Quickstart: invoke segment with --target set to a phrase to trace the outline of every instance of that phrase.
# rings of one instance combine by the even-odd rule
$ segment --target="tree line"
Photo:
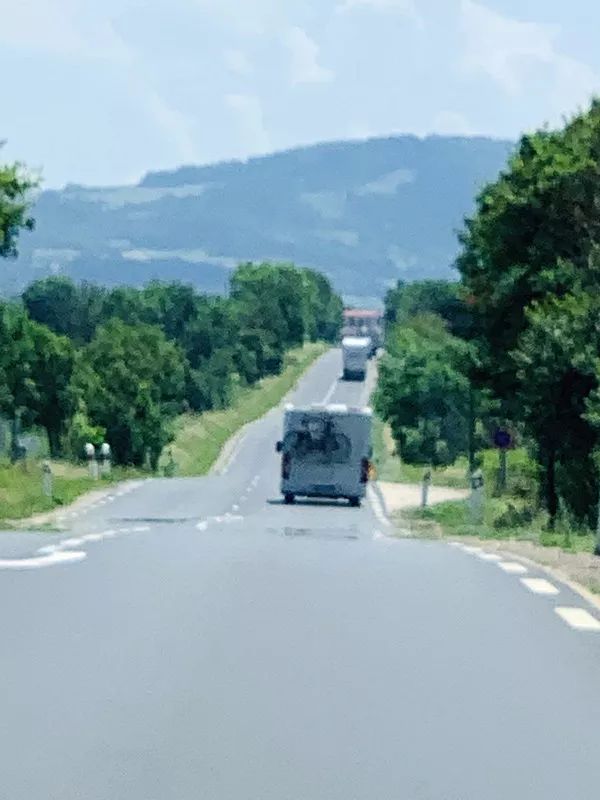
[[[241,265],[232,275],[229,297],[203,295],[186,284],[154,282],[141,289],[123,287],[108,289],[95,285],[75,283],[64,277],[51,277],[31,283],[18,301],[0,303],[0,412],[11,419],[18,415],[24,426],[36,424],[46,429],[52,456],[80,457],[85,442],[109,441],[116,463],[156,467],[163,447],[172,439],[174,417],[185,411],[201,412],[230,405],[238,386],[251,386],[266,376],[280,373],[286,351],[310,341],[335,339],[341,320],[342,303],[325,277],[313,271],[284,264],[247,264]]]
[[[541,500],[553,525],[562,503],[575,519],[586,525],[594,525],[598,508],[600,451],[600,101],[595,100],[589,110],[574,117],[558,130],[542,130],[522,137],[502,174],[478,194],[475,213],[467,219],[460,235],[461,251],[457,264],[461,280],[452,286],[427,282],[410,288],[401,284],[387,294],[386,313],[389,322],[388,353],[383,362],[377,404],[384,417],[389,420],[402,453],[417,463],[443,463],[490,442],[490,433],[498,424],[510,428],[529,448],[539,467]]]

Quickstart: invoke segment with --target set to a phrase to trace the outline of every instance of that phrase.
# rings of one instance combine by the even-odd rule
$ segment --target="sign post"
[[[428,504],[429,489],[431,482],[431,470],[427,469],[424,474],[422,483],[421,504],[421,508],[426,508]]]
[[[476,469],[471,476],[471,493],[469,501],[470,505],[471,519],[473,524],[478,524],[482,522],[483,518],[484,484],[483,474],[481,469]]]
[[[51,467],[49,461],[44,461],[42,468],[42,487],[43,493],[46,497],[51,498],[53,497],[53,479]]]
[[[501,493],[505,491],[507,482],[507,450],[511,447],[513,442],[510,432],[502,428],[498,428],[494,434],[494,444],[499,451],[499,465],[497,485],[498,492]]]
[[[95,448],[93,444],[88,442],[84,447],[85,454],[88,462],[88,468],[90,477],[94,480],[98,480],[98,464],[96,458]]]
[[[104,442],[100,448],[101,463],[100,465],[101,473],[104,477],[110,475],[111,469],[111,449],[108,443]]]

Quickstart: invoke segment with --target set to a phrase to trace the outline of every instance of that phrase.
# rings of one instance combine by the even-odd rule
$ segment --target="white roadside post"
[[[53,497],[53,479],[51,467],[49,461],[44,461],[42,468],[42,487],[43,493],[46,497],[51,498]]]
[[[88,442],[84,447],[85,454],[88,462],[88,468],[90,477],[94,480],[98,480],[98,464],[96,458],[95,448],[93,444]]]
[[[431,482],[431,470],[427,469],[423,476],[421,496],[421,507],[426,508],[428,504],[429,490]]]
[[[105,441],[100,448],[101,464],[100,466],[102,475],[106,476],[110,475],[111,469],[111,450],[110,445]]]
[[[481,523],[483,516],[484,484],[483,474],[480,468],[472,472],[471,481],[471,488],[470,503],[471,519],[473,524]]]

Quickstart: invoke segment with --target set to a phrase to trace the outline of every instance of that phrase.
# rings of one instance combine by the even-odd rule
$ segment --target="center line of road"
[[[528,589],[535,594],[550,595],[555,595],[559,594],[559,589],[547,580],[535,578],[521,578],[521,583]]]
[[[587,611],[584,609],[576,607],[556,607],[554,610],[569,626],[577,630],[588,631],[600,631],[600,622]]]
[[[338,380],[336,379],[331,386],[322,401],[324,405],[327,405],[331,399],[333,395],[334,394],[338,384]]]

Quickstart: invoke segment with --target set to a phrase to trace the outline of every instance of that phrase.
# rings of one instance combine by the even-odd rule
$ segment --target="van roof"
[[[350,406],[346,404],[334,404],[336,403],[324,404],[315,403],[307,406],[296,406],[292,404],[288,404],[284,407],[286,411],[296,411],[302,413],[323,413],[356,414],[371,416],[373,412],[371,408],[367,406]]]
[[[355,346],[364,346],[368,345],[370,341],[370,337],[363,337],[345,336],[342,340],[342,345]]]

